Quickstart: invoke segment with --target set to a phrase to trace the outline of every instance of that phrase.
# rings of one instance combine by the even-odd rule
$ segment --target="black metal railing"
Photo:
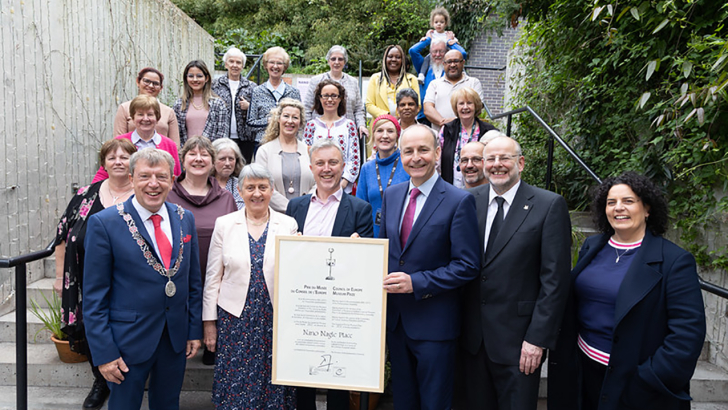
[[[551,185],[553,165],[553,159],[554,141],[558,142],[579,165],[584,170],[599,184],[602,182],[601,179],[569,145],[528,105],[520,108],[496,115],[492,115],[485,102],[483,102],[487,114],[492,120],[507,117],[506,135],[511,135],[512,121],[513,115],[525,112],[529,113],[534,117],[541,127],[545,129],[549,134],[548,147],[548,158],[545,185],[546,189],[549,189]]]
[[[728,299],[728,289],[719,286],[709,282],[705,281],[699,277],[698,280],[702,290],[706,291],[713,294],[723,298]]]
[[[54,250],[54,240],[44,250],[33,252],[23,255],[0,260],[0,268],[15,268],[15,277],[16,321],[15,325],[16,341],[16,408],[19,410],[27,410],[28,406],[28,399],[27,390],[28,386],[27,347],[27,264],[39,260],[43,259],[53,254]]]
[[[251,54],[246,56],[249,58],[256,58],[255,62],[251,68],[245,76],[245,78],[249,80],[254,72],[256,73],[256,79],[254,82],[257,84],[261,84],[261,73],[262,59],[263,55]]]

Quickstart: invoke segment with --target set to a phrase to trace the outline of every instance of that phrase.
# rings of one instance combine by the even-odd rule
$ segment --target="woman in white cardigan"
[[[262,143],[255,156],[254,162],[262,165],[270,171],[273,177],[275,190],[271,200],[271,208],[278,212],[285,212],[289,200],[307,194],[313,188],[315,183],[310,167],[310,162],[307,145],[298,139],[299,131],[304,118],[304,105],[299,101],[289,98],[285,98],[280,101],[278,106],[271,111],[269,123]]]
[[[275,248],[276,235],[295,235],[298,228],[295,219],[270,209],[269,205],[273,190],[273,180],[270,173],[259,164],[252,164],[243,168],[239,180],[239,187],[245,203],[245,209],[217,218],[210,247],[203,298],[204,343],[210,351],[217,352],[213,383],[212,400],[218,408],[245,408],[255,402],[255,408],[273,407],[287,409],[295,409],[295,391],[292,387],[271,385],[271,374],[272,340]]]

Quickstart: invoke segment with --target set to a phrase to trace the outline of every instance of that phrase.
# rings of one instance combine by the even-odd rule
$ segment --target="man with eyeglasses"
[[[444,59],[444,65],[445,75],[429,83],[425,95],[423,102],[424,115],[430,121],[433,128],[439,130],[440,127],[454,120],[456,116],[451,106],[450,99],[451,93],[458,89],[468,87],[476,91],[482,101],[484,101],[483,90],[480,81],[476,78],[468,76],[464,71],[464,59],[463,55],[460,51],[453,49],[446,53]]]
[[[463,56],[467,59],[467,53],[457,42],[449,46],[445,40],[440,38],[433,39],[426,37],[409,49],[409,54],[413,65],[417,72],[424,76],[423,86],[421,86],[421,97],[420,106],[423,105],[426,92],[431,82],[442,77],[445,74],[444,57],[449,48],[460,51]],[[420,73],[425,59],[421,54],[429,45],[430,57],[430,64],[425,73]],[[430,125],[426,117],[422,108],[417,117],[418,122]]]
[[[485,176],[484,169],[484,157],[483,157],[485,145],[477,140],[466,144],[461,149],[460,154],[459,167],[463,177],[464,187],[466,189],[471,189],[486,184],[488,181]]]
[[[455,385],[463,391],[456,395],[461,401],[455,404],[457,409],[536,410],[541,367],[545,357],[544,350],[554,348],[568,294],[570,263],[571,228],[568,210],[565,199],[557,194],[528,185],[520,179],[525,163],[520,146],[514,139],[501,136],[488,142],[484,151],[484,167],[489,183],[470,190],[475,197],[483,259],[479,278],[465,286],[463,294],[463,317],[460,352],[461,380]]]

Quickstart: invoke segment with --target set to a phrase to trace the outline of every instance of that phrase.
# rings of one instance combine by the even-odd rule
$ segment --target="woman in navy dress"
[[[270,209],[269,204],[274,188],[271,173],[258,163],[244,166],[239,179],[241,191],[245,205],[244,209],[217,219],[210,248],[203,300],[204,342],[210,351],[217,351],[212,394],[212,400],[217,409],[295,409],[295,388],[271,384],[273,307],[272,302],[276,235],[294,235],[297,231],[297,224],[294,219]]]

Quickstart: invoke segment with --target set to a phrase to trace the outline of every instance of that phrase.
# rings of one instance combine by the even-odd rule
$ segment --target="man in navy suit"
[[[525,163],[519,143],[506,136],[500,136],[488,142],[484,150],[485,172],[490,184],[472,189],[478,212],[479,253],[483,258],[481,278],[466,285],[463,295],[463,329],[461,338],[462,382],[456,385],[465,392],[456,396],[465,400],[456,404],[458,409],[535,410],[537,406],[540,371],[545,349],[554,349],[568,293],[569,282],[571,233],[568,209],[564,197],[529,185],[519,179]]]
[[[299,229],[304,235],[317,236],[373,237],[373,226],[371,205],[365,201],[345,193],[341,185],[344,166],[343,153],[337,142],[327,139],[319,139],[310,148],[310,165],[316,184],[315,194],[309,194],[290,200],[285,214],[294,218],[298,224]],[[327,410],[348,410],[349,402],[349,391],[329,389],[327,393]],[[297,410],[316,410],[315,389],[298,387],[297,392]]]
[[[187,358],[193,357],[201,345],[202,330],[201,313],[201,282],[197,236],[192,213],[165,201],[172,186],[174,161],[169,153],[154,149],[144,149],[132,155],[130,162],[131,180],[135,195],[124,203],[110,207],[90,217],[85,242],[86,246],[83,311],[88,343],[101,372],[108,382],[111,392],[108,405],[110,410],[137,410],[141,407],[146,383],[149,379],[149,409],[179,410],[179,399]]]
[[[434,170],[441,151],[435,134],[428,126],[416,125],[407,129],[401,136],[400,143],[402,165],[412,180],[388,188],[383,199],[380,238],[389,238],[389,274],[383,283],[388,295],[387,324],[387,340],[392,368],[394,402],[396,410],[413,409],[450,409],[453,396],[454,365],[456,340],[460,332],[460,315],[459,288],[477,277],[480,267],[480,253],[475,202],[472,195],[445,182]]]

